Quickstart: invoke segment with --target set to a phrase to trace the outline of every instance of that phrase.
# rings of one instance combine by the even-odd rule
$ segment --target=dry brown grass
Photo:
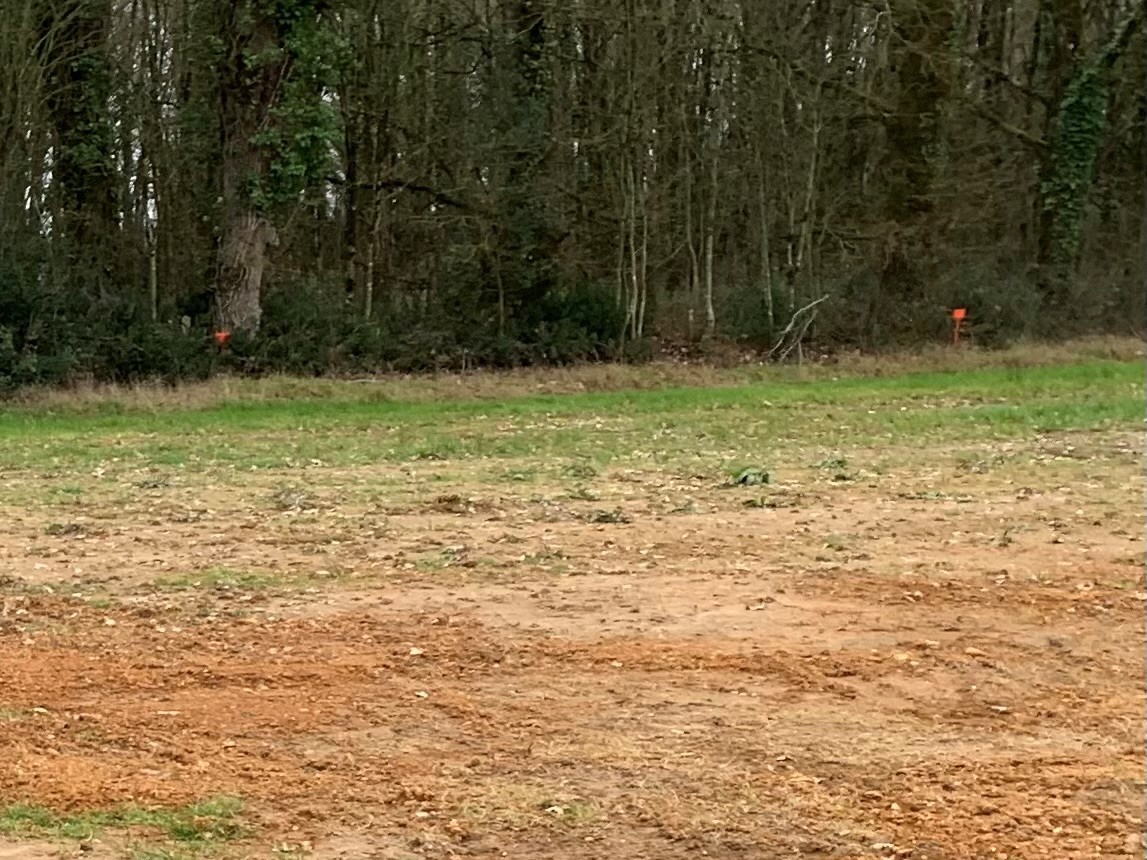
[[[952,372],[998,367],[1034,367],[1101,359],[1129,361],[1145,357],[1145,343],[1137,338],[1107,336],[1085,338],[1062,343],[1025,343],[999,350],[930,346],[914,351],[880,355],[844,354],[798,367],[769,365],[753,361],[734,367],[717,367],[703,363],[656,362],[644,365],[598,364],[559,368],[529,368],[506,371],[478,371],[464,374],[386,375],[355,379],[310,379],[281,376],[259,378],[223,377],[171,386],[151,382],[131,385],[79,384],[64,388],[24,390],[11,402],[35,408],[81,412],[107,408],[146,411],[211,408],[228,403],[320,399],[342,402],[494,400],[542,394],[665,389],[679,387],[717,387],[763,382],[887,376],[918,372]]]

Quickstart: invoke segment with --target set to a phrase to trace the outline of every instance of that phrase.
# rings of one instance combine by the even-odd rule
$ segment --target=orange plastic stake
[[[957,308],[952,310],[951,314],[953,321],[953,343],[958,344],[960,340],[960,336],[964,331],[967,312],[967,308]]]

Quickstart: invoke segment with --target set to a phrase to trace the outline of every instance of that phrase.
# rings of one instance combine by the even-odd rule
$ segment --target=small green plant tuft
[[[596,501],[600,498],[598,494],[583,485],[579,485],[567,493],[565,498],[569,500],[592,501]]]
[[[824,541],[824,548],[839,552],[844,552],[847,548],[847,542],[842,536],[833,534],[827,536]]]
[[[284,485],[279,487],[272,493],[270,501],[273,507],[284,512],[290,511],[297,512],[317,509],[318,501],[308,490],[291,485]]]
[[[560,802],[547,800],[539,803],[538,808],[554,819],[568,826],[576,826],[589,823],[597,819],[600,813],[596,806],[589,802],[581,801],[570,801]]]
[[[598,471],[592,464],[585,462],[578,462],[567,465],[562,471],[566,476],[578,479],[589,479],[598,476]]]
[[[54,522],[47,525],[44,530],[46,535],[61,537],[83,535],[86,531],[86,527],[81,524],[73,522],[59,523]]]
[[[758,509],[776,509],[788,506],[786,502],[773,497],[760,496],[748,499],[742,503],[744,507]]]
[[[500,474],[500,478],[504,481],[519,483],[527,483],[534,482],[537,478],[537,474],[535,470],[531,469],[512,469],[504,471]]]
[[[619,508],[612,510],[598,510],[594,511],[588,515],[589,522],[599,524],[627,524],[632,522],[631,518],[623,511]]]
[[[824,470],[837,471],[837,472],[845,470],[848,466],[848,462],[846,458],[838,455],[838,456],[827,458],[816,464],[816,468]]]
[[[766,469],[761,467],[748,467],[736,471],[733,476],[731,482],[735,486],[757,486],[770,484],[772,479],[770,472]]]
[[[203,589],[228,590],[262,590],[285,584],[284,579],[271,574],[252,571],[242,571],[224,567],[212,567],[204,570],[160,578],[153,581],[153,587],[160,591],[183,591]]]
[[[462,546],[448,546],[435,553],[418,557],[413,562],[415,569],[427,572],[444,570],[453,566],[474,566],[466,558],[466,548]]]

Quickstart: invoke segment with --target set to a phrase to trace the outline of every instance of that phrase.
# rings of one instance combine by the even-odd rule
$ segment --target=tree
[[[272,214],[277,207],[296,200],[324,171],[336,131],[330,93],[339,59],[338,45],[328,24],[326,0],[215,0],[217,25],[215,32],[222,213],[215,298],[216,324],[223,330],[256,333],[261,320],[261,294],[270,249],[280,242]]]
[[[934,210],[933,188],[938,145],[943,137],[942,115],[946,108],[950,82],[949,55],[954,23],[951,3],[947,0],[899,0],[892,5],[892,33],[889,51],[896,84],[895,102],[884,123],[887,137],[885,196],[885,211],[890,223],[885,242],[882,282],[896,295],[903,295],[914,287],[920,272],[912,260],[920,252],[916,234],[926,216]]]
[[[1040,287],[1045,301],[1054,307],[1064,302],[1082,243],[1087,204],[1093,184],[1097,158],[1102,142],[1110,100],[1112,70],[1143,23],[1143,7],[1136,4],[1120,21],[1108,39],[1095,53],[1078,64],[1057,103],[1052,138],[1047,147],[1046,176],[1041,186],[1040,215]]]
[[[114,161],[115,140],[109,109],[111,78],[108,46],[113,11],[110,0],[45,0],[41,10],[40,52],[44,65],[45,101],[53,132],[51,175],[56,197],[52,234],[64,251],[70,287],[104,299],[122,274],[118,262],[117,177]]]
[[[496,201],[497,226],[492,273],[497,291],[499,334],[506,334],[508,318],[528,315],[555,285],[554,256],[558,237],[544,180],[551,147],[549,131],[552,84],[546,62],[546,9],[542,0],[505,0],[500,23],[504,33],[500,61],[496,67],[496,111],[501,120],[496,131],[502,155],[495,171],[501,178]]]

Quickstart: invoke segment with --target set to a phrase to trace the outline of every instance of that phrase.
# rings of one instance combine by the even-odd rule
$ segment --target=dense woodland
[[[821,348],[886,346],[944,338],[953,306],[967,306],[981,343],[1092,330],[1140,332],[1144,313],[1144,20],[1141,0],[187,0],[2,0],[0,22],[0,385],[89,377],[199,376],[221,366],[309,373],[644,358],[658,341],[698,346],[739,340],[781,357],[797,334]],[[211,340],[221,330],[232,332],[226,351]]]

